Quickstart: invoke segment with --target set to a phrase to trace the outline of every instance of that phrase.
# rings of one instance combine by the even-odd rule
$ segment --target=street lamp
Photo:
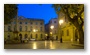
[[[36,32],[35,28],[34,30],[33,28],[33,32]]]
[[[37,32],[38,30],[33,29],[33,32]]]
[[[51,36],[53,36],[53,28],[55,27],[52,25],[50,27],[52,29],[52,32],[50,32]],[[52,37],[53,38],[53,37]]]
[[[52,24],[50,28],[53,29],[54,27]]]
[[[63,20],[59,20],[59,21],[60,26],[63,22]]]
[[[60,41],[62,44],[62,36],[61,25],[63,22],[63,20],[59,20],[60,27],[60,31],[61,35],[60,34],[61,39],[60,37]]]

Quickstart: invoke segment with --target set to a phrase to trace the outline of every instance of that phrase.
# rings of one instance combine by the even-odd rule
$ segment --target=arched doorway
[[[22,40],[22,34],[19,34],[20,40]]]
[[[27,39],[28,37],[28,35],[26,33],[24,38]]]

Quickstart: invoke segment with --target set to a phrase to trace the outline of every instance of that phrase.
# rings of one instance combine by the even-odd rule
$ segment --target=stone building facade
[[[45,39],[44,28],[44,20],[42,19],[26,18],[21,16],[19,16],[17,22],[16,19],[13,19],[12,22],[6,25],[4,25],[4,38],[6,39],[10,39],[11,40],[17,37],[19,38],[17,39],[27,39],[32,40],[30,39],[40,40],[44,40]],[[17,30],[17,31],[16,32],[16,30]]]

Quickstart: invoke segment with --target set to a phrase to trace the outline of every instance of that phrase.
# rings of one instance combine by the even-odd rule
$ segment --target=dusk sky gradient
[[[53,9],[52,4],[41,4],[43,5],[35,4],[19,4],[18,7],[18,16],[23,16],[27,18],[33,18],[40,19],[44,19],[46,25],[46,23],[48,23],[51,18],[57,18],[57,15],[54,8]]]

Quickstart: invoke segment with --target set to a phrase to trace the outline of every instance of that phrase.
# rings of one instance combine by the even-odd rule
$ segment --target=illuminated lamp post
[[[50,27],[52,31],[51,33],[50,31],[50,33],[53,39],[53,30],[54,26],[52,24]]]
[[[59,20],[60,28],[60,34],[61,32],[60,37],[60,41],[62,44],[62,33],[61,26],[63,22],[63,20]]]

